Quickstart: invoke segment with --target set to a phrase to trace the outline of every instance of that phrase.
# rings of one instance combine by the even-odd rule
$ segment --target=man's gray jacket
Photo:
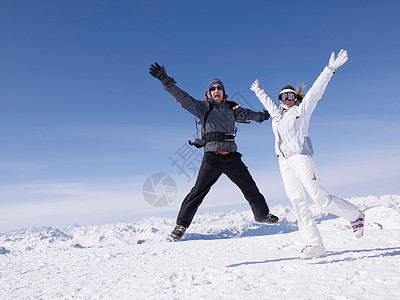
[[[203,100],[196,100],[187,93],[175,85],[170,85],[164,89],[169,92],[182,107],[199,119],[203,127],[205,135],[216,132],[222,133],[233,134],[235,133],[235,121],[242,122],[253,120],[260,123],[265,120],[265,112],[257,112],[243,108],[239,105],[231,101],[225,101],[221,104],[206,96],[205,96]],[[206,143],[204,150],[206,152],[233,152],[237,151],[237,144],[233,141],[211,141]],[[204,118],[210,106],[211,102],[212,108],[209,113],[204,127]]]

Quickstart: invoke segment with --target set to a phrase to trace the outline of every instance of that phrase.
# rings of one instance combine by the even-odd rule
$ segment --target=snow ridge
[[[0,235],[0,254],[6,254],[15,251],[23,252],[39,250],[53,247],[66,249],[70,247],[81,248],[95,247],[126,246],[147,243],[155,243],[174,242],[169,235],[175,223],[175,219],[153,217],[149,217],[132,223],[122,223],[83,227],[75,225],[62,228],[47,227],[38,229],[34,228],[10,232]],[[291,207],[277,205],[270,210],[279,217],[280,221],[276,224],[271,226],[254,222],[251,210],[241,211],[218,212],[201,214],[196,217],[182,240],[202,240],[223,239],[289,233],[297,230],[296,217]],[[359,206],[367,215],[367,226],[380,229],[384,228],[400,229],[400,195],[387,195],[383,196],[353,197],[347,200]],[[337,220],[333,227],[339,230],[349,230],[350,226],[346,221],[329,214],[321,213],[317,205],[311,205],[312,212],[318,223],[333,219]]]

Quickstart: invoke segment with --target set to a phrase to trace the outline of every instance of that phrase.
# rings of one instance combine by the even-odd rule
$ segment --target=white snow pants
[[[325,191],[317,173],[315,164],[311,156],[307,155],[293,155],[287,158],[279,157],[279,163],[281,174],[287,195],[294,207],[298,220],[298,227],[303,240],[306,245],[316,245],[323,246],[323,244],[321,236],[306,200],[304,189],[305,188],[314,202],[319,205],[322,211],[342,217],[350,221],[354,221],[358,217],[359,213],[358,207],[340,198],[330,195]]]

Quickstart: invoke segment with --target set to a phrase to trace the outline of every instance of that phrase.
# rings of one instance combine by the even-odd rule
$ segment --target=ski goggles
[[[283,102],[287,100],[292,101],[296,100],[297,99],[297,95],[294,90],[288,89],[287,90],[283,90],[279,95],[279,100]]]
[[[223,90],[223,87],[220,85],[216,86],[214,86],[210,87],[210,91],[215,91],[216,89],[219,90]]]

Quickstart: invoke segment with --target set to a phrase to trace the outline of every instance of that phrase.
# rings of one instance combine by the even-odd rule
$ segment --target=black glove
[[[154,77],[160,80],[161,81],[167,77],[167,73],[166,73],[164,65],[162,67],[156,62],[150,66],[149,71],[150,69],[149,73]]]
[[[263,121],[268,120],[270,117],[270,115],[268,111],[264,109],[262,113]]]
[[[165,88],[173,85],[176,83],[174,79],[168,76],[167,75],[164,65],[162,66],[161,66],[156,62],[150,66],[149,71],[150,69],[149,73],[154,77],[160,80]]]

